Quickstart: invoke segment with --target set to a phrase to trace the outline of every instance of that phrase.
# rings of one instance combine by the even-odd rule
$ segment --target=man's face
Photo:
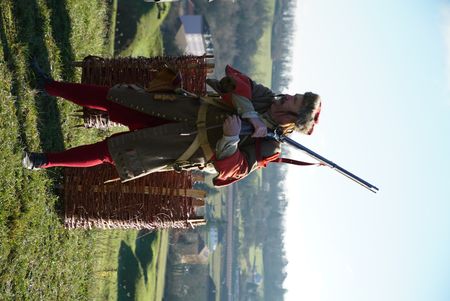
[[[298,114],[302,105],[303,101],[303,94],[296,98],[291,95],[284,95],[282,98],[274,102],[271,106],[269,111],[270,115],[274,121],[281,125],[282,125],[294,122],[298,119]]]

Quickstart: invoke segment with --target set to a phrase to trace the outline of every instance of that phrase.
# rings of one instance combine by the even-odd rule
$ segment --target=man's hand
[[[254,132],[251,136],[255,138],[259,137],[263,137],[267,136],[267,128],[263,121],[259,118],[248,118],[249,122],[251,123],[254,128]]]
[[[236,136],[240,134],[241,128],[241,120],[238,115],[233,115],[226,118],[223,124],[223,135],[226,136]]]

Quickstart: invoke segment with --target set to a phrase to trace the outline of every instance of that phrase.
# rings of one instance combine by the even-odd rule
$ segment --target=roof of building
[[[200,34],[204,32],[203,23],[203,17],[200,15],[184,15],[179,17],[184,27],[184,30],[186,34]]]

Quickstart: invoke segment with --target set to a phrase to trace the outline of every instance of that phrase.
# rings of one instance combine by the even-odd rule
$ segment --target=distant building
[[[260,285],[261,284],[263,280],[263,276],[260,274],[256,272],[253,272],[252,277],[252,282],[256,284],[256,285]]]
[[[187,232],[180,235],[177,244],[177,248],[178,252],[181,256],[178,263],[185,264],[207,264],[210,253],[210,250],[203,239],[199,233],[195,232]]]
[[[200,56],[206,54],[211,55],[214,53],[214,49],[211,34],[207,23],[203,16],[199,15],[185,15],[180,17],[181,24],[179,29],[175,37],[176,44],[184,54],[188,54]]]

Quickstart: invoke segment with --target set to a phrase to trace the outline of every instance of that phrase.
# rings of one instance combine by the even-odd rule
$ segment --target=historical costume
[[[269,112],[277,98],[271,90],[254,82],[239,71],[227,66],[225,80],[219,81],[210,80],[209,84],[223,97],[219,101],[209,98],[207,102],[177,88],[177,77],[173,78],[173,87],[162,91],[147,90],[132,84],[120,84],[110,88],[79,84],[57,82],[50,80],[45,83],[45,91],[51,95],[65,98],[83,106],[108,111],[111,120],[127,125],[131,131],[114,135],[99,143],[67,150],[61,153],[27,154],[24,160],[24,165],[32,169],[58,166],[85,167],[105,163],[114,164],[122,181],[129,181],[153,172],[197,168],[213,168],[219,173],[213,182],[217,187],[235,182],[280,155],[280,146],[278,142],[260,137],[242,136],[224,136],[222,126],[230,114],[238,114],[242,119],[255,120],[269,128],[278,126],[277,120],[273,118]],[[306,134],[312,130],[320,109],[320,98],[311,92],[308,99],[301,95],[303,113],[297,112],[304,119],[296,125]]]

